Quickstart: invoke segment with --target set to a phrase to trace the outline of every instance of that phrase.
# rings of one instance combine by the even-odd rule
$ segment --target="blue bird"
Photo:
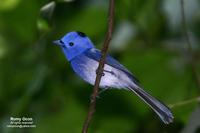
[[[84,33],[80,32],[70,32],[65,35],[65,36],[58,40],[54,41],[54,43],[60,46],[64,54],[69,62],[70,62],[73,69],[77,75],[78,75],[84,80],[92,85],[94,85],[96,76],[96,71],[101,57],[101,53],[100,50],[96,49],[91,41]],[[145,91],[140,87],[139,82],[132,73],[116,60],[110,56],[108,55],[106,58],[103,74],[100,84],[100,88],[104,89],[111,88],[125,89],[135,93],[138,96],[148,105],[152,108],[152,109],[160,118],[165,124],[168,124],[173,122],[173,115],[169,108],[158,100]]]

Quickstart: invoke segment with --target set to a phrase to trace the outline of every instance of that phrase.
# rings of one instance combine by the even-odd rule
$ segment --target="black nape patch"
[[[86,37],[86,34],[82,32],[77,31],[77,34],[82,37]]]

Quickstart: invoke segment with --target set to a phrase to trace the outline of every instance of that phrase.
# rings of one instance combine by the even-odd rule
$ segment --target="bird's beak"
[[[57,45],[61,46],[64,45],[60,43],[60,40],[57,40],[52,42]]]

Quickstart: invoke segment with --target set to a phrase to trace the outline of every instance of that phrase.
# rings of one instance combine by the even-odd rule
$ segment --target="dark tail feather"
[[[130,90],[140,97],[142,100],[150,106],[165,124],[168,124],[173,122],[173,118],[174,118],[172,113],[168,107],[152,96],[146,92],[141,88],[138,87],[136,88],[131,87],[131,88],[128,89]]]

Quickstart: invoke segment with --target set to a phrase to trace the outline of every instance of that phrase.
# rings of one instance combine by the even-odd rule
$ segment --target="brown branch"
[[[196,82],[197,86],[199,89],[200,91],[200,75],[198,74],[196,61],[193,53],[192,46],[188,31],[188,28],[185,15],[184,4],[185,6],[184,0],[179,1],[181,2],[181,14],[182,16],[183,28],[186,39],[188,52],[189,52],[190,58],[191,59],[190,62],[191,67],[194,78]]]
[[[186,105],[197,102],[197,103],[200,102],[200,97],[195,97],[197,98],[194,98],[187,100],[176,103],[172,104],[169,104],[168,107],[173,108]]]
[[[94,86],[92,95],[91,96],[90,104],[88,113],[83,126],[82,133],[87,133],[88,131],[89,125],[95,111],[96,103],[96,98],[98,95],[99,86],[103,72],[103,68],[104,68],[105,61],[107,54],[110,41],[112,37],[113,25],[114,14],[115,0],[110,0],[109,3],[109,16],[108,25],[108,29],[103,46],[102,51],[101,49],[102,56],[99,62],[99,65],[97,71],[97,75],[96,77]]]

